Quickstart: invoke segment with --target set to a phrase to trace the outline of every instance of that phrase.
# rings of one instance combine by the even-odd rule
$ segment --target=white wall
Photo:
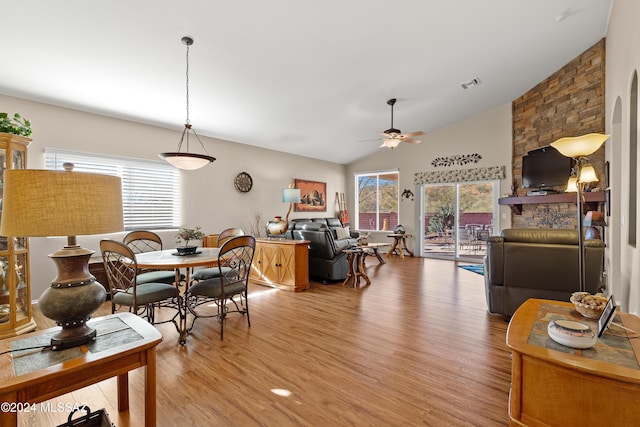
[[[347,166],[347,183],[349,196],[355,193],[353,174],[395,168],[400,168],[400,191],[407,188],[416,193],[416,187],[413,183],[414,173],[445,169],[442,167],[436,168],[430,164],[437,157],[446,157],[459,154],[479,154],[483,157],[479,162],[461,166],[456,165],[446,169],[462,169],[496,166],[505,166],[506,178],[501,181],[500,194],[510,194],[512,179],[511,167],[512,159],[512,117],[511,102],[491,110],[420,137],[422,143],[417,145],[403,144],[392,150],[382,148],[376,153]],[[418,210],[416,206],[417,201],[404,200],[400,202],[400,223],[404,225],[408,233],[415,234],[419,226]],[[510,227],[510,209],[506,206],[500,206],[500,229]],[[388,241],[385,233],[374,233],[370,241]],[[350,211],[354,212],[353,196],[347,197]],[[417,250],[417,241],[413,238],[413,244]]]
[[[632,77],[635,70],[640,72],[640,27],[637,20],[640,15],[640,2],[633,0],[615,0],[612,7],[606,39],[606,128],[611,137],[606,146],[606,157],[611,162],[610,175],[612,194],[611,216],[608,220],[608,262],[610,276],[608,281],[610,289],[620,302],[622,309],[636,314],[640,313],[640,251],[626,244],[628,231],[626,217],[628,211],[629,135],[629,116],[630,106],[629,97]]]
[[[319,213],[312,216],[337,216],[334,193],[345,191],[345,166],[236,143],[208,138],[202,138],[209,154],[217,158],[214,163],[200,170],[181,172],[182,204],[182,226],[201,225],[206,233],[215,233],[229,227],[240,227],[250,231],[257,210],[261,211],[263,224],[276,215],[285,216],[288,205],[281,203],[281,190],[296,178],[327,182],[328,205],[326,213]],[[95,153],[156,160],[159,152],[176,150],[182,129],[171,130],[0,95],[0,112],[19,113],[30,120],[34,131],[28,153],[28,167],[35,169],[44,168],[43,148],[51,147]],[[37,299],[56,275],[55,265],[47,256],[63,246],[67,240],[62,238],[31,238],[30,242],[32,299]],[[235,175],[245,170],[253,177],[254,185],[250,193],[240,193],[235,190],[233,182]],[[99,239],[105,236],[78,236],[78,242],[90,249],[99,251]],[[161,232],[165,247],[172,248],[175,243],[175,230]],[[190,151],[201,152],[201,147],[192,145]],[[122,233],[108,237],[121,240]],[[310,215],[292,213],[291,218]],[[177,129],[182,126],[178,120]]]

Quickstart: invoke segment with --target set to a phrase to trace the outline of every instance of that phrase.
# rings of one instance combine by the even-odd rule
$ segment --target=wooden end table
[[[52,328],[18,336],[0,341],[0,353],[10,350],[14,351],[0,355],[0,401],[3,405],[3,409],[0,413],[0,426],[17,426],[18,405],[36,404],[99,382],[117,375],[118,408],[120,412],[129,410],[128,387],[128,371],[145,366],[145,427],[156,426],[156,347],[162,340],[162,336],[158,330],[143,319],[131,313],[123,312],[90,320],[88,323],[98,331],[98,336],[93,343],[60,351],[43,350],[17,351],[22,348],[49,343],[51,335],[59,331],[59,327]]]
[[[391,256],[395,254],[399,255],[402,258],[404,258],[404,250],[406,250],[409,256],[413,257],[414,255],[412,251],[408,248],[406,243],[406,239],[413,237],[411,234],[399,233],[389,234],[386,236],[394,238],[393,244],[388,252],[388,256]]]
[[[364,263],[364,250],[360,247],[349,249],[344,249],[343,252],[347,254],[347,258],[349,265],[349,270],[342,286],[359,287],[361,278],[365,279],[366,285],[372,284],[366,273]]]
[[[581,350],[563,346],[550,339],[547,333],[548,323],[552,320],[562,318],[578,321],[590,325],[592,329],[597,330],[596,321],[578,315],[572,303],[537,299],[528,299],[513,315],[507,331],[507,344],[512,352],[512,382],[509,398],[510,426],[533,426],[550,425],[567,427],[578,426],[625,426],[640,425],[640,356],[640,340],[637,333],[629,332],[612,324],[592,349]],[[640,333],[640,318],[628,313],[617,313],[614,321]]]

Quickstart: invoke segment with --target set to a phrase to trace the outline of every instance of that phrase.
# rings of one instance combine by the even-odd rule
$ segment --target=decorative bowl
[[[604,309],[608,299],[604,294],[600,293],[593,295],[587,292],[574,292],[571,296],[570,301],[574,304],[576,311],[585,317],[593,319],[599,319]]]
[[[176,249],[178,254],[181,255],[188,255],[195,254],[198,248],[197,246],[190,246],[188,247],[177,247]]]
[[[593,330],[588,325],[575,321],[563,319],[559,319],[550,322],[547,329],[549,337],[558,343],[566,346],[575,348],[586,349],[594,346],[597,341],[597,337]]]

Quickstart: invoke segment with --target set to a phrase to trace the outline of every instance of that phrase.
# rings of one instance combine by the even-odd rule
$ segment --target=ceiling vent
[[[479,78],[475,78],[473,79],[468,81],[461,84],[461,87],[464,89],[468,89],[480,84],[480,82]]]

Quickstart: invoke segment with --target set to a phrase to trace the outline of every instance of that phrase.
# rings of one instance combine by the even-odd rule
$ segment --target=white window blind
[[[122,181],[123,212],[125,230],[176,228],[180,225],[180,174],[177,169],[164,162],[78,152],[57,149],[45,148],[45,168],[51,170],[64,170],[63,163],[68,162],[74,163],[74,171],[106,174],[119,176]]]

